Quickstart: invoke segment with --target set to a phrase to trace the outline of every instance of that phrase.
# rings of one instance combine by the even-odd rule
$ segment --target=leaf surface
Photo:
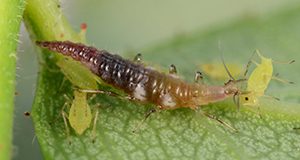
[[[62,108],[65,102],[64,94],[72,95],[73,91],[70,82],[63,83],[64,77],[62,73],[51,70],[42,64],[32,113],[34,120],[36,133],[44,155],[46,159],[89,159],[93,158],[106,159],[220,159],[300,159],[300,131],[293,129],[300,126],[300,99],[298,70],[300,66],[298,62],[300,47],[299,43],[300,37],[300,7],[267,17],[245,17],[234,23],[229,24],[203,32],[196,32],[189,34],[179,35],[170,40],[143,51],[143,57],[147,62],[167,68],[171,63],[176,65],[180,75],[188,81],[192,81],[195,70],[202,70],[198,67],[201,63],[214,62],[220,58],[220,52],[218,48],[219,40],[224,52],[226,62],[233,63],[246,64],[255,49],[259,49],[264,56],[279,60],[295,59],[296,63],[292,65],[275,64],[275,72],[279,72],[282,77],[290,79],[295,82],[294,86],[272,82],[266,93],[281,98],[280,102],[267,99],[261,101],[260,109],[261,119],[256,108],[244,107],[238,112],[231,100],[203,106],[203,110],[215,116],[236,128],[239,133],[235,133],[226,127],[192,110],[186,109],[181,109],[156,113],[150,116],[136,134],[132,133],[136,126],[143,120],[145,112],[149,109],[149,105],[144,105],[113,97],[98,95],[96,99],[91,102],[91,107],[95,110],[95,102],[100,104],[96,143],[92,143],[91,134],[92,129],[88,129],[83,135],[77,136],[73,130],[70,137],[71,146],[68,141],[61,113]],[[206,83],[222,85],[223,82],[206,79]],[[48,66],[53,66],[54,62],[47,59]],[[133,55],[127,55],[131,60]]]

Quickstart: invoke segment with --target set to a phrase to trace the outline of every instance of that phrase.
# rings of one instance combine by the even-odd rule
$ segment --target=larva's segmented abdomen
[[[75,43],[68,41],[42,41],[44,42],[37,41],[36,44],[44,48],[46,48],[52,51],[54,51],[62,54],[68,56],[72,57],[73,59],[79,61],[88,66],[91,70],[91,71],[95,73],[97,71],[98,65],[98,60],[96,57],[108,51],[102,50],[100,51],[93,47],[89,47],[79,43]]]
[[[97,75],[105,82],[128,93],[132,97],[138,100],[153,103],[164,109],[174,109],[180,107],[187,107],[194,108],[199,105],[206,104],[210,102],[219,101],[227,97],[224,93],[223,87],[213,87],[212,92],[210,87],[193,83],[187,83],[178,78],[144,67],[143,65],[126,60],[117,55],[113,55],[104,50],[98,50],[93,47],[89,47],[79,43],[75,43],[67,41],[54,41],[52,42],[37,42],[37,45],[48,49],[52,51],[58,52],[71,57],[76,60],[79,61],[89,68],[93,73]]]
[[[93,47],[89,47],[79,43],[75,43],[67,41],[50,41],[52,42],[47,41],[39,42],[38,40],[37,45],[50,50],[61,53],[64,55],[69,56],[76,60],[81,62],[89,68],[92,72],[100,77],[105,82],[123,90],[129,94],[133,93],[134,89],[141,86],[137,86],[137,84],[146,84],[148,81],[148,70],[141,65],[133,63],[130,61],[124,59],[117,55],[113,55],[104,50],[98,50]],[[138,99],[142,100],[141,96],[138,96]]]

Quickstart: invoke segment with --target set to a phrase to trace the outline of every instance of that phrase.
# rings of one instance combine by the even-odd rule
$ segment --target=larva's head
[[[240,103],[240,96],[243,95],[247,94],[247,92],[241,91],[241,89],[242,83],[246,81],[246,79],[232,80],[231,78],[229,81],[225,83],[224,90],[224,92],[228,98],[229,97],[232,96],[233,98],[234,103],[236,104],[239,109]]]
[[[196,96],[195,95],[195,100],[198,105],[202,105],[216,102],[221,101],[228,98],[233,97],[235,102],[238,107],[239,105],[237,99],[242,92],[240,90],[241,82],[243,82],[246,80],[242,79],[240,80],[230,80],[223,86],[213,86],[199,85],[196,87],[194,88],[198,88]]]
[[[230,95],[235,95],[240,94],[240,87],[241,89],[240,84],[240,82],[244,82],[245,80],[246,79],[241,79],[239,80],[229,80],[229,81],[225,83],[224,90],[225,90],[225,94]]]

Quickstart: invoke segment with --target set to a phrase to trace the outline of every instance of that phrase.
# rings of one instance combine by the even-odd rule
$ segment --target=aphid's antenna
[[[223,54],[223,49],[221,48],[221,44],[219,40],[218,45],[218,47],[221,53],[221,59],[225,69],[227,73],[231,80],[235,80],[231,73],[230,72],[227,66],[226,66]]]
[[[254,56],[257,52],[257,50],[255,50],[251,56],[250,59],[247,64],[246,67],[243,77],[244,76],[245,78],[249,70],[249,68],[253,61],[252,60]]]
[[[218,43],[218,47],[221,53],[221,59],[224,67],[227,73],[230,78],[230,80],[226,83],[224,84],[227,85],[230,83],[237,83],[242,82],[246,80],[245,78],[236,80],[232,75],[229,70],[225,63],[223,51],[223,49],[222,49],[220,41]],[[239,103],[240,95],[243,94],[242,92],[238,91],[233,95],[233,100],[234,104],[237,106],[238,112],[240,108],[240,101]]]
[[[233,76],[231,74],[228,68],[225,63],[223,53],[221,55],[222,62],[227,73],[230,78],[230,79],[235,80]]]

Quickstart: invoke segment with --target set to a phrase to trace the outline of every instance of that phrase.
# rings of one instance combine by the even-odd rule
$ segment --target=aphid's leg
[[[237,106],[237,109],[239,112],[240,108],[240,99],[238,94],[235,94],[233,97],[233,101],[236,106]]]
[[[137,131],[138,130],[139,130],[142,125],[142,123],[143,125],[145,121],[149,118],[151,114],[156,112],[158,110],[154,108],[151,109],[145,113],[145,116],[143,120],[136,126],[132,132],[132,133],[136,133]]]
[[[234,131],[234,132],[238,132],[238,130],[229,124],[224,121],[223,121],[219,119],[215,116],[214,116],[202,111],[203,110],[199,109],[201,114],[207,117],[212,120],[214,120],[225,126],[230,129]]]
[[[60,120],[61,117],[59,117],[63,115],[61,114],[64,110],[66,107],[67,106],[69,106],[71,102],[71,100],[65,93],[63,96],[66,100],[66,101],[63,106],[60,112],[60,116],[56,117],[54,118],[56,119],[50,120],[52,121],[48,123],[51,125],[56,123],[54,122],[58,122],[56,121]]]
[[[273,63],[282,64],[291,64],[295,62],[295,60],[285,61],[278,61],[272,60]]]
[[[257,66],[259,65],[259,63],[253,60],[250,61]]]
[[[96,131],[97,123],[99,112],[99,110],[100,104],[97,104],[96,111],[94,117],[93,125],[92,134],[92,142],[94,143],[96,139]]]
[[[272,79],[286,84],[294,84],[294,82],[286,80],[287,79],[282,79],[276,76],[278,76],[278,72],[276,75],[272,77]]]
[[[263,97],[273,99],[279,101],[281,100],[277,97],[276,97],[269,95],[263,95]]]
[[[257,113],[262,120],[262,114],[261,113],[260,106],[257,106]]]
[[[171,64],[169,68],[169,74],[177,74],[177,70],[175,65],[173,64]]]
[[[142,61],[142,57],[141,53],[138,53],[134,58],[134,62],[139,63],[143,62]]]
[[[67,141],[68,139],[69,144],[71,144],[70,135],[70,130],[68,124],[68,115],[65,111],[66,106],[67,107],[70,107],[70,103],[72,102],[71,98],[69,97],[65,94],[63,96],[66,100],[66,101],[63,106],[61,112],[62,117],[64,122],[65,127],[67,136]]]
[[[198,70],[195,74],[194,80],[196,84],[197,83],[201,82],[203,84],[204,83],[203,80],[203,74],[199,71]]]
[[[62,83],[60,85],[59,89],[57,90],[61,91],[63,86],[67,79],[65,78],[67,77],[63,77]]]
[[[70,129],[69,129],[67,120],[68,118],[67,114],[64,110],[65,108],[69,103],[70,102],[65,102],[65,103],[62,109],[61,114],[63,118],[66,131],[67,135],[67,137],[69,144],[71,144],[70,135]]]

